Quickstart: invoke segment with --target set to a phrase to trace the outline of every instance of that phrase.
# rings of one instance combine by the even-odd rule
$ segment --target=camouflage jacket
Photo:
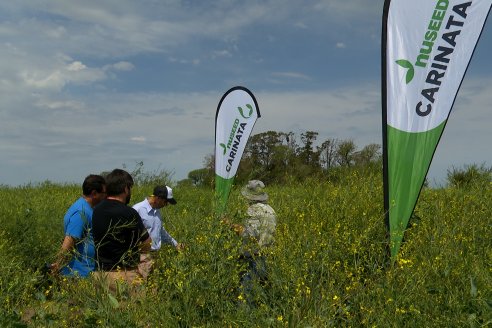
[[[260,248],[268,246],[273,243],[275,238],[274,235],[276,228],[277,221],[276,218],[276,214],[272,207],[266,204],[261,203],[257,203],[250,206],[247,211],[248,216],[244,221],[244,230],[242,234],[243,238],[251,240],[254,239]]]

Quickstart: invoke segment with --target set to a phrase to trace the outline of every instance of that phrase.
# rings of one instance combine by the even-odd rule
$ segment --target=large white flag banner
[[[461,84],[491,8],[492,0],[475,0],[471,1],[455,0],[386,0],[384,6],[382,36],[383,151],[384,181],[386,220],[390,234],[390,243],[391,257],[395,259],[410,217],[414,209],[433,156],[446,124]]]

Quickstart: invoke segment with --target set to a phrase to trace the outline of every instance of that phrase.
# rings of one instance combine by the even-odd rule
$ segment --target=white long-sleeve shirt
[[[152,241],[151,248],[153,251],[161,249],[161,243],[173,245],[175,247],[179,244],[165,229],[162,222],[163,221],[160,210],[152,208],[147,198],[145,200],[134,205],[133,207],[139,214],[141,218],[146,229],[147,229]]]

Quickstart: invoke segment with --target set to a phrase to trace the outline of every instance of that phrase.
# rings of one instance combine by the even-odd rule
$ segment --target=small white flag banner
[[[253,94],[246,88],[241,86],[237,86],[232,88],[225,93],[220,101],[217,109],[215,125],[215,188],[217,203],[217,213],[220,214],[224,212],[232,185],[241,159],[246,145],[255,123],[260,114],[257,102]]]

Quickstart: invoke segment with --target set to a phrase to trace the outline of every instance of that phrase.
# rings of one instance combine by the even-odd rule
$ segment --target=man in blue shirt
[[[95,269],[95,249],[92,234],[92,220],[93,208],[99,203],[106,198],[106,187],[104,177],[97,175],[90,175],[85,178],[82,186],[83,194],[67,211],[64,217],[64,232],[65,236],[59,253],[56,261],[50,266],[53,273],[60,273],[66,276],[70,276],[87,277],[91,271]]]

